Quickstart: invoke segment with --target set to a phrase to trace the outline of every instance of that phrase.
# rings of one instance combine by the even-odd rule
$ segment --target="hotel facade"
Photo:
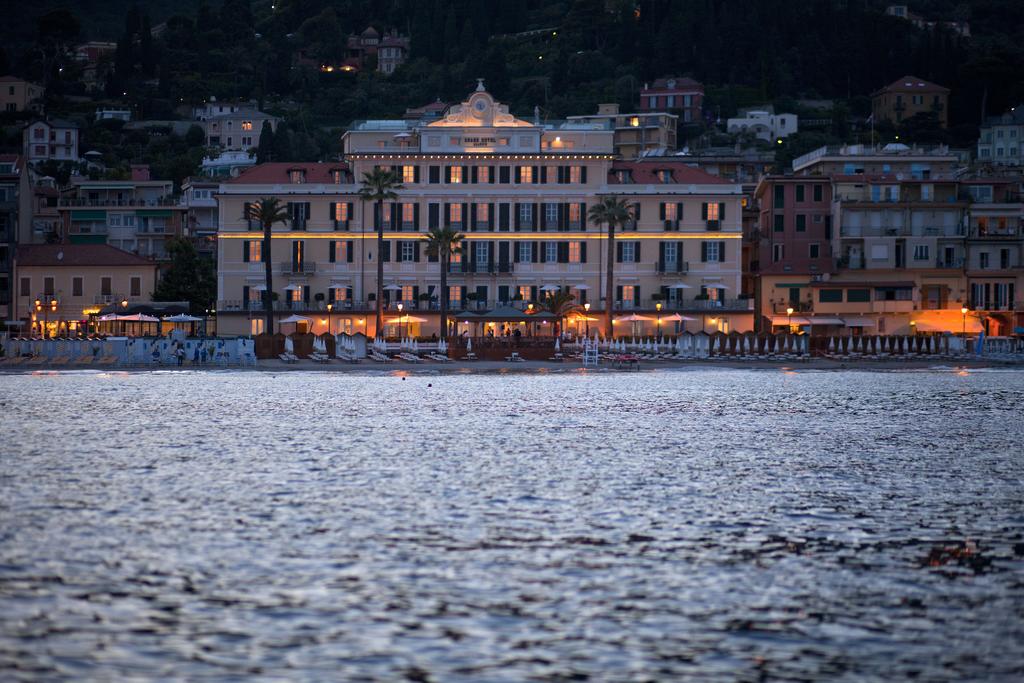
[[[439,301],[445,295],[453,312],[483,312],[507,305],[522,309],[540,306],[548,292],[567,290],[595,316],[605,310],[606,227],[588,223],[587,210],[607,194],[624,198],[633,208],[634,220],[617,231],[615,249],[614,315],[642,318],[616,325],[617,335],[753,329],[752,300],[741,298],[741,186],[677,161],[619,161],[614,153],[614,131],[607,122],[537,123],[515,118],[480,85],[461,105],[453,106],[443,118],[427,123],[399,120],[357,122],[343,137],[344,161],[337,163],[261,164],[222,184],[218,192],[218,322],[220,335],[263,333],[262,306],[265,258],[272,260],[276,320],[296,314],[309,318],[311,332],[361,332],[373,336],[377,258],[384,260],[385,335],[439,333]],[[392,169],[403,179],[398,201],[386,203],[381,213],[359,199],[360,178],[377,167]],[[448,291],[441,293],[439,265],[425,250],[428,229],[450,225],[465,236],[448,274]],[[273,227],[272,255],[263,254],[262,227],[245,219],[246,207],[264,197],[276,197],[288,207],[289,221]],[[385,248],[377,254],[376,230],[384,227]]]

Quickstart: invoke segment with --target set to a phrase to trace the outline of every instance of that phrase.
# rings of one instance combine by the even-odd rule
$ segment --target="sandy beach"
[[[263,360],[256,366],[193,365],[188,363],[180,367],[176,365],[94,367],[0,365],[0,373],[13,374],[64,372],[124,372],[189,371],[308,372],[371,374],[400,373],[414,375],[461,374],[564,373],[646,372],[668,369],[704,369],[717,368],[736,369],[837,371],[842,370],[887,371],[942,369],[1024,368],[1024,363],[982,358],[960,359],[863,360],[841,361],[819,358],[803,360],[723,360],[700,359],[659,361],[642,361],[628,368],[602,363],[595,367],[583,367],[579,361],[554,362],[548,361],[465,361],[412,363],[396,360],[390,363],[379,363],[368,360],[357,363],[330,362],[325,364],[302,359],[296,363],[286,363],[277,359]]]

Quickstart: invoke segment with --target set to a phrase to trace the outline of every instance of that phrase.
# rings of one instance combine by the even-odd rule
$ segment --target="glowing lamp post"
[[[657,301],[656,305],[657,317],[657,336],[661,339],[661,328],[662,322],[660,314],[662,307],[662,303]]]
[[[789,332],[792,332],[792,315],[794,311],[792,306],[786,308],[788,319],[788,326]]]
[[[328,314],[328,334],[332,334],[332,316],[331,318],[332,313],[333,305],[332,303],[328,303],[326,307]]]
[[[966,315],[969,309],[965,306],[961,307],[962,321],[962,339],[966,339]]]
[[[404,339],[404,332],[403,317],[402,313],[404,306],[401,302],[397,304],[397,308],[399,312],[400,334],[400,339]]]
[[[586,330],[585,334],[588,339],[589,337],[589,312],[591,305],[589,302],[584,303],[585,317],[585,330]]]

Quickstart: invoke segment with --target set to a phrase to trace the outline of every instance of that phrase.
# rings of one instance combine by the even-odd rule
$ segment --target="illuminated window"
[[[460,166],[454,166],[450,168],[450,182],[453,184],[458,184],[463,182],[462,167]]]
[[[485,203],[481,203],[476,205],[477,221],[479,222],[486,223],[489,219],[489,205]]]
[[[524,184],[533,183],[532,167],[528,166],[520,167],[520,183]]]
[[[290,182],[294,184],[300,184],[304,183],[305,179],[305,174],[303,170],[298,169],[289,171]]]
[[[256,287],[249,287],[249,301],[251,302],[262,301],[262,294],[264,290]]]
[[[569,252],[568,259],[570,263],[581,263],[581,243],[577,241],[573,241],[569,243]]]
[[[245,131],[250,131],[253,129],[253,125],[251,121],[243,121],[241,125],[242,130]]]
[[[296,288],[289,290],[289,300],[292,302],[298,302],[302,301],[302,290],[299,288]]]
[[[478,169],[478,183],[490,183],[490,167],[486,166],[479,166]]]
[[[262,262],[262,241],[253,240],[247,242],[248,254],[248,260],[251,262]]]
[[[665,220],[673,221],[677,219],[677,205],[674,203],[665,203]],[[710,217],[710,204],[709,206],[709,219]]]
[[[577,184],[581,183],[582,170],[580,166],[569,166],[569,183],[573,184]]]
[[[629,121],[629,125],[632,127],[639,127],[640,123],[639,117],[633,116],[635,117],[630,117]]]
[[[458,203],[449,204],[449,223],[454,224],[461,224],[463,219],[462,212],[462,205]]]
[[[334,206],[334,221],[344,222],[350,220],[349,213],[349,203],[336,203]]]
[[[531,290],[530,286],[519,286],[518,289],[519,297],[525,301],[529,301],[531,297]]]
[[[657,172],[660,183],[669,183],[673,182],[673,176],[671,170],[661,170]]]
[[[415,204],[411,203],[402,203],[402,220],[404,224],[413,224],[415,221]]]
[[[333,287],[334,301],[348,301],[348,287]]]
[[[577,203],[569,203],[569,209],[568,214],[570,223],[579,223],[581,219],[581,214],[580,205]]]
[[[343,179],[343,174],[341,170],[334,170],[332,172],[334,184],[341,184]]]
[[[711,221],[715,221],[719,220],[719,203],[709,203],[707,206],[707,220]]]
[[[462,252],[460,248],[458,251],[451,251],[449,257],[450,255],[450,263],[461,263],[462,259]]]
[[[622,285],[622,294],[621,301],[626,301],[633,302],[635,295],[635,285]]]
[[[461,302],[461,298],[462,288],[459,286],[449,286],[449,303],[457,305]]]

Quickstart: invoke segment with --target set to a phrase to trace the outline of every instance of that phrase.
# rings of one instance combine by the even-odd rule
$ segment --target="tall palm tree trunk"
[[[378,200],[375,204],[375,215],[374,219],[377,224],[377,266],[376,289],[376,305],[375,336],[383,336],[383,285],[384,269],[383,258],[384,242],[383,217],[383,202]]]
[[[447,285],[448,263],[451,256],[441,255],[439,261],[441,265],[440,282],[440,335],[441,339],[446,340],[447,336],[447,316],[448,312],[447,308],[448,302]]]
[[[615,288],[614,283],[615,245],[615,226],[613,222],[609,222],[607,230],[608,237],[607,241],[608,249],[606,263],[606,285],[605,290],[606,307],[605,336],[610,339],[613,337],[613,309]]]
[[[263,293],[263,299],[265,318],[265,326],[264,333],[269,334],[274,334],[273,323],[273,294],[272,271],[272,253],[271,249],[272,231],[272,222],[264,220],[264,233],[262,249],[262,255],[265,267],[265,290]]]

